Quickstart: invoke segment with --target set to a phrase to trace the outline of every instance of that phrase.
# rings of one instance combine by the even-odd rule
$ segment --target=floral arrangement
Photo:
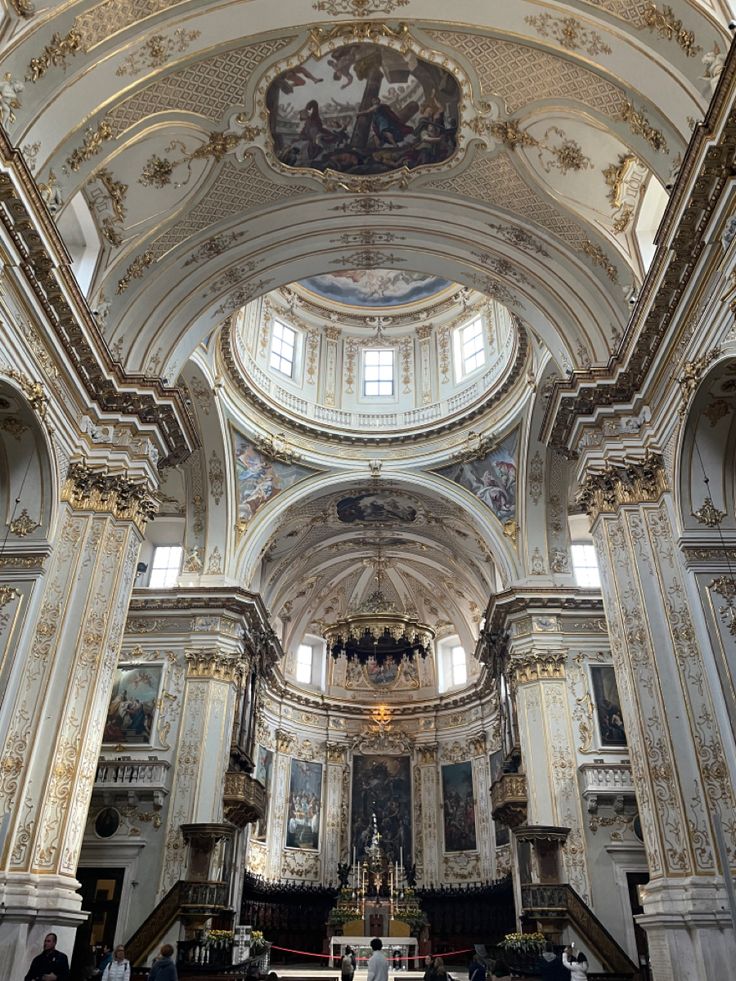
[[[540,953],[546,942],[546,937],[542,932],[526,933],[516,932],[507,934],[498,946],[506,950],[526,954],[533,954]]]
[[[258,955],[264,953],[269,949],[270,945],[265,939],[262,931],[254,929],[251,933],[250,950],[251,955]]]
[[[211,941],[231,941],[234,936],[233,931],[216,929],[208,931],[207,939]]]

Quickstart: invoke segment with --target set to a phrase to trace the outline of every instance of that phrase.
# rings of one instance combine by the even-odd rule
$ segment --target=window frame
[[[268,368],[291,382],[297,382],[297,360],[300,348],[299,339],[299,332],[295,328],[278,317],[274,317],[271,326],[268,359]],[[277,328],[290,333],[294,339],[291,348],[291,362],[286,359],[281,351],[275,352],[275,342],[282,346],[284,342],[283,336],[277,338],[276,333]],[[274,359],[290,364],[291,371],[288,373],[274,363]]]
[[[466,322],[456,327],[453,334],[453,348],[455,367],[455,374],[456,384],[461,382],[486,368],[489,361],[488,341],[485,321],[482,313],[478,313]],[[465,353],[466,341],[464,336],[467,330],[477,325],[478,329],[473,338],[480,341],[480,345],[472,354],[467,357]],[[471,368],[467,368],[467,361],[470,357],[475,358],[482,354],[482,360]]]
[[[295,658],[295,663],[294,674],[296,681],[300,684],[313,685],[314,663],[314,647],[310,644],[302,643],[297,646]],[[300,668],[306,665],[299,659],[302,651],[309,651],[309,674],[308,678],[300,677]]]
[[[396,373],[397,363],[396,353],[394,349],[389,347],[374,347],[364,349],[361,353],[361,397],[366,400],[383,402],[396,399],[397,395]],[[381,376],[380,355],[387,355],[390,359],[390,393],[383,392],[369,393],[367,389],[367,384],[385,385],[389,380]],[[375,366],[367,364],[368,355],[379,354],[379,362]],[[367,369],[379,368],[378,378],[372,379],[367,378]]]
[[[183,561],[183,546],[179,545],[157,545],[153,547],[148,584],[148,588],[159,589],[171,588],[176,586],[178,578],[181,572]],[[165,549],[170,556],[172,550],[178,550],[178,563],[174,565],[168,562],[164,565],[157,567],[156,562],[156,557]],[[163,581],[159,583],[153,581],[156,572],[171,573],[175,573],[171,576],[163,575]]]
[[[594,589],[601,589],[600,570],[594,545],[590,542],[584,541],[576,541],[571,543],[570,552],[573,574],[577,588]],[[590,550],[583,554],[592,555],[594,561],[592,565],[576,562],[576,554],[579,555],[578,549]],[[591,577],[585,574],[590,572],[595,574]],[[592,579],[594,581],[581,581],[581,579],[586,580]]]

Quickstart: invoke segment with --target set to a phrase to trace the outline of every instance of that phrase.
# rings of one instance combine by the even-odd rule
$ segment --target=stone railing
[[[491,793],[492,813],[494,818],[511,827],[515,827],[521,824],[526,819],[527,805],[527,786],[525,774],[520,773],[504,773],[492,784]]]
[[[142,760],[109,760],[101,759],[98,763],[93,792],[101,793],[107,798],[111,796],[117,798],[133,796],[137,798],[152,798],[155,806],[162,806],[164,797],[168,792],[168,781],[167,776],[170,765],[167,761],[158,759]]]
[[[616,810],[623,810],[624,801],[635,797],[635,792],[631,769],[629,763],[584,763],[579,768],[582,779],[582,796],[588,801],[588,810],[594,812],[601,802],[612,804]]]

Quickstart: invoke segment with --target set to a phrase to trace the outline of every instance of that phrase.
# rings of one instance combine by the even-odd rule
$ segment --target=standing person
[[[380,938],[373,938],[370,943],[373,952],[368,961],[367,968],[367,981],[388,981],[389,967],[388,961],[382,951],[383,944]],[[153,981],[153,979],[148,980]]]
[[[69,965],[67,956],[56,949],[57,937],[56,933],[50,933],[45,936],[42,952],[34,958],[26,975],[24,981],[69,981]]]
[[[434,963],[434,975],[435,981],[450,981],[450,977],[444,964],[443,957],[436,957]]]
[[[436,981],[435,976],[434,960],[430,954],[426,954],[424,961],[424,974],[423,981]]]
[[[566,969],[570,972],[570,981],[586,981],[588,973],[588,965],[586,956],[581,952],[575,958],[575,952],[572,946],[568,946],[563,953],[562,958],[562,962]]]
[[[154,961],[147,981],[178,981],[176,966],[172,958],[175,949],[169,944],[164,944],[160,951],[160,956]]]
[[[125,950],[124,945],[120,944],[115,947],[113,958],[104,969],[101,981],[130,981],[131,971],[130,963],[125,957]]]
[[[555,954],[553,944],[548,941],[545,946],[545,950],[542,954],[537,968],[541,981],[567,981],[569,976],[559,956]]]
[[[469,981],[486,981],[486,966],[477,954],[472,959],[469,972]]]
[[[101,977],[105,970],[112,960],[113,956],[112,948],[108,944],[104,943],[103,944],[102,954],[97,969],[97,977],[101,978]]]
[[[348,945],[345,949],[345,951],[341,961],[341,981],[351,981],[354,973],[355,967],[354,957],[351,946]]]

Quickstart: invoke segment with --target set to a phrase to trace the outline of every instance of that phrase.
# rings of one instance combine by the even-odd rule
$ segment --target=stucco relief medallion
[[[335,26],[332,30],[314,29],[298,52],[270,66],[255,90],[255,115],[236,114],[229,126],[246,141],[255,135],[271,166],[283,174],[315,177],[329,190],[378,190],[391,186],[406,186],[411,176],[452,168],[463,159],[470,141],[479,139],[478,116],[495,116],[497,107],[484,103],[480,109],[473,104],[472,85],[466,73],[443,52],[433,50],[415,40],[405,25],[395,28],[373,23]]]

